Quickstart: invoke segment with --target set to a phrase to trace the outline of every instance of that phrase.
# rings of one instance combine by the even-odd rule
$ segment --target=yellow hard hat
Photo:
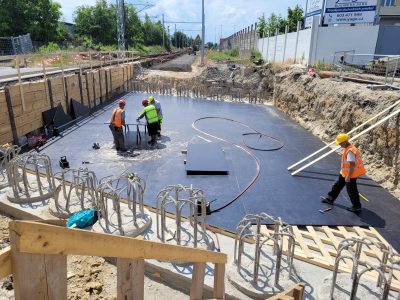
[[[336,144],[341,144],[343,142],[347,142],[349,139],[349,137],[347,133],[341,133],[337,135],[336,140]]]
[[[153,96],[150,96],[148,99],[149,102],[153,102],[155,100]]]

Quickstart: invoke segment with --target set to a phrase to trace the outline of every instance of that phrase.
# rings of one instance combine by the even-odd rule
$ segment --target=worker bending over
[[[113,135],[114,140],[114,144],[117,151],[126,151],[124,138],[123,127],[124,125],[125,127],[125,117],[126,117],[124,108],[126,104],[125,100],[122,99],[118,101],[119,107],[114,109],[111,116],[109,123],[110,123],[109,127]]]
[[[147,122],[147,127],[149,135],[152,139],[147,143],[152,145],[153,147],[156,143],[156,141],[158,126],[158,116],[157,111],[154,105],[149,105],[149,101],[146,99],[142,101],[142,105],[145,106],[137,119],[138,122],[141,118],[145,117]]]
[[[161,136],[161,128],[163,117],[162,110],[160,102],[155,100],[153,96],[150,96],[148,99],[149,103],[152,105],[154,105],[157,111],[158,117],[158,121],[159,125],[158,127],[157,134],[160,138]]]
[[[361,206],[357,184],[357,178],[366,173],[362,160],[360,151],[353,145],[349,141],[349,136],[345,133],[340,133],[336,138],[336,144],[338,144],[344,149],[341,162],[341,172],[339,175],[339,177],[333,185],[331,190],[326,197],[321,196],[322,202],[328,204],[333,205],[336,199],[345,185],[349,196],[352,203],[352,207],[346,209],[356,213],[361,211]]]

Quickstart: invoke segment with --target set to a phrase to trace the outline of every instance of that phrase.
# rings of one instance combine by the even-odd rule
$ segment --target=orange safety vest
[[[115,108],[113,112],[110,120],[110,124],[114,124],[114,126],[119,128],[122,127],[123,123],[122,113],[124,112],[124,109],[119,108]]]
[[[354,145],[350,144],[344,151],[342,156],[341,169],[341,174],[344,178],[345,177],[347,176],[350,168],[350,164],[347,160],[347,155],[350,151],[354,154],[356,159],[355,164],[355,166],[353,172],[350,176],[352,178],[356,178],[366,173],[361,157],[361,153],[359,151]]]

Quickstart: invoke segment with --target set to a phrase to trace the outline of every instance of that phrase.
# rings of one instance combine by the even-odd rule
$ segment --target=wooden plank
[[[144,299],[144,282],[145,264],[143,259],[137,260],[126,259],[118,258],[117,261],[117,300],[137,300]]]
[[[17,251],[21,252],[51,254],[101,256],[134,259],[157,259],[166,261],[177,260],[187,262],[208,262],[225,264],[227,261],[227,255],[223,253],[218,253],[206,250],[166,244],[125,237],[66,228],[26,221],[11,221],[10,226],[20,237]]]
[[[320,249],[320,251],[327,262],[328,264],[333,265],[334,263],[334,262],[331,256],[326,249],[320,238],[312,226],[306,226],[307,230],[313,235],[313,239]]]
[[[204,278],[206,265],[205,263],[195,263],[193,265],[192,278],[192,282],[190,292],[190,299],[193,300],[203,299]]]
[[[213,294],[214,298],[219,299],[225,299],[225,264],[220,263],[216,263],[215,265],[214,272],[214,287]]]
[[[11,259],[13,277],[15,300],[34,299],[44,299],[48,300],[57,299],[67,299],[67,260],[66,256],[60,255],[49,255],[22,253],[17,250],[20,238],[10,225]]]
[[[13,110],[12,103],[8,86],[7,85],[4,89],[5,93],[6,103],[7,103],[8,113],[11,129],[12,130],[13,142],[15,145],[19,145],[18,135],[17,134],[17,130],[15,122]]]
[[[293,229],[295,236],[296,239],[304,253],[306,257],[306,258],[310,259],[314,258],[314,255],[311,254],[308,248],[306,243],[303,238],[302,233],[297,227],[298,226],[294,226]]]
[[[0,250],[0,279],[12,274],[11,254],[11,250],[10,246]]]

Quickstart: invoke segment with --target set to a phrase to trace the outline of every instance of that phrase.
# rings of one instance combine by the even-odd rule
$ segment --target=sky
[[[264,13],[266,17],[273,13],[279,14],[283,17],[286,17],[288,7],[293,7],[298,3],[305,11],[306,0],[205,0],[205,14],[206,42],[218,42],[222,32],[222,37],[226,37],[237,31],[257,22],[259,16]],[[146,9],[138,14],[143,18],[146,12],[153,20],[161,20],[163,13],[165,22],[178,22],[182,21],[197,22],[201,22],[201,0],[125,0],[125,3],[130,3],[134,4],[138,11],[144,8],[143,4],[148,3],[153,4],[153,7]],[[54,0],[60,3],[62,7],[63,19],[67,22],[73,22],[73,13],[76,7],[83,4],[81,0]],[[185,32],[187,35],[195,37],[197,34],[201,34],[201,24],[184,24],[176,23],[176,28]],[[175,31],[175,23],[166,23],[165,26],[169,26],[170,35]],[[84,0],[85,5],[93,5],[97,0]]]

